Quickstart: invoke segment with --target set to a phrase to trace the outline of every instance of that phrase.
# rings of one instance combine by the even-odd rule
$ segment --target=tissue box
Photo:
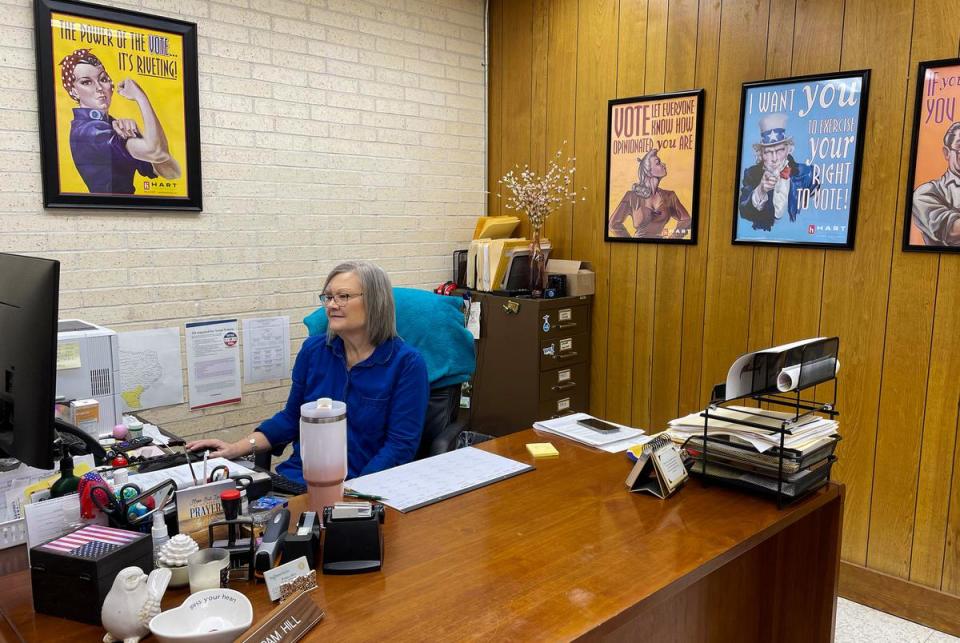
[[[97,625],[101,624],[101,606],[119,571],[129,566],[139,566],[146,574],[154,567],[151,535],[102,526],[90,525],[30,549],[31,578],[34,608],[36,612]]]
[[[595,275],[590,262],[585,261],[550,259],[546,266],[548,274],[563,274],[566,278],[567,296],[574,296],[591,295],[595,293]]]

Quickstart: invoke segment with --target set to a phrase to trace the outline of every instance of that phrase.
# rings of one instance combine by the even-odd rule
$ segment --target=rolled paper
[[[805,363],[783,368],[777,376],[777,387],[780,392],[787,392],[796,389],[799,384],[800,373],[802,366],[805,382],[819,382],[829,379],[830,364],[833,360],[832,356]],[[833,375],[838,374],[840,362],[836,359]]]

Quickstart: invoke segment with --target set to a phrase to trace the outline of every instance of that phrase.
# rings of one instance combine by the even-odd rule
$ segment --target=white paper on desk
[[[375,473],[348,480],[345,486],[359,493],[384,497],[381,503],[403,512],[410,511],[487,485],[533,469],[533,466],[471,447],[466,447]]]
[[[638,438],[634,437],[621,440],[597,447],[601,450],[610,453],[618,453],[623,452],[634,446],[639,446],[649,442],[654,438],[645,435]]]
[[[97,512],[97,518],[92,520],[83,520],[80,515],[79,494],[70,494],[66,496],[23,505],[26,520],[28,549],[70,532],[77,527],[83,524],[107,524],[107,516],[101,512]]]
[[[578,424],[578,421],[593,417],[586,413],[575,413],[558,418],[534,423],[533,428],[562,436],[587,445],[600,448],[604,445],[622,441],[631,438],[637,438],[644,434],[643,430],[629,427],[611,422],[618,427],[618,431],[600,432]]]
[[[183,403],[183,374],[180,343],[180,330],[176,327],[118,333],[120,392],[123,412],[145,409]]]
[[[167,436],[163,435],[157,426],[143,422],[143,427],[142,432],[145,437],[151,437],[153,440],[153,444],[167,446],[169,439]]]
[[[185,324],[189,399],[190,409],[196,409],[241,402],[241,390],[240,352],[237,319],[227,320],[192,322]]]
[[[246,319],[242,321],[243,338],[244,380],[247,384],[283,379],[290,376],[290,345],[289,334],[290,318],[286,316],[277,317]]]
[[[131,474],[128,482],[135,483],[144,491],[168,479],[172,479],[177,483],[178,489],[184,489],[195,485],[194,478],[185,462],[184,464],[179,465],[156,471],[140,474]],[[226,466],[231,474],[249,472],[249,467],[220,457],[209,459],[207,463],[207,475],[216,467],[221,465]],[[192,462],[194,474],[199,482],[203,483],[203,462]]]

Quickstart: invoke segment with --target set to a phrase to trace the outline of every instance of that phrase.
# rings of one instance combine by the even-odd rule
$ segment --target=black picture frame
[[[855,241],[858,202],[869,91],[870,69],[799,76],[742,83],[735,184],[733,198],[732,241],[733,245],[749,245],[853,250]],[[757,188],[766,172],[760,160],[761,148],[778,146],[799,135],[803,136],[804,153],[811,153],[800,162],[790,154],[781,178],[788,179],[786,204],[782,202],[779,216],[774,211],[773,198],[767,198],[759,209],[751,199],[753,191],[748,188],[757,180]],[[753,162],[748,164],[744,138],[746,129],[755,126],[759,129],[759,138],[747,138],[753,153]],[[856,94],[855,110],[850,102]]]
[[[35,34],[39,106],[39,124],[44,208],[75,208],[202,211],[202,195],[197,50],[197,24],[189,22],[71,0],[34,0]],[[171,150],[168,157],[178,164],[179,175],[170,170],[167,178],[158,173],[156,164],[138,159],[157,176],[143,176],[130,169],[130,183],[155,194],[124,193],[123,181],[112,178],[108,184],[115,191],[93,190],[73,156],[73,145],[63,144],[73,123],[61,115],[58,122],[57,96],[68,105],[72,97],[61,84],[63,67],[60,60],[54,60],[54,14],[75,18],[74,28],[62,27],[58,39],[72,36],[78,49],[100,50],[104,60],[101,67],[117,68],[116,62],[127,54],[121,53],[113,60],[102,53],[112,53],[105,43],[115,43],[113,48],[119,52],[121,42],[130,43],[130,70],[124,75],[142,84],[142,78],[163,78],[149,73],[160,67],[138,66],[141,58],[153,57],[182,93],[182,108],[172,112],[174,116],[183,118],[182,129],[179,120],[174,121],[177,137],[175,145],[168,142],[169,148],[183,149],[182,159],[177,159]],[[107,113],[119,94],[120,82],[110,77],[112,94],[103,110],[87,110],[92,119],[112,123],[115,117]],[[85,189],[63,189],[60,162],[70,158],[75,170],[72,186],[85,185]],[[172,63],[165,61],[174,54],[164,52],[162,34],[170,34],[181,39],[176,42],[181,59]],[[104,163],[101,156],[83,167],[110,167],[111,177],[115,177],[117,162],[113,155]],[[98,39],[92,28],[93,21],[112,23],[103,33],[113,33],[114,40]],[[123,26],[158,32],[156,37],[131,37],[134,32],[123,31]],[[141,117],[137,127],[146,131]],[[104,136],[113,135],[109,130],[98,134]],[[177,185],[182,178],[186,186]],[[135,77],[133,69],[142,74]],[[134,158],[129,165],[139,163]],[[82,184],[76,177],[82,176]]]
[[[607,141],[605,203],[603,214],[604,240],[610,242],[673,244],[680,245],[696,245],[698,237],[699,213],[700,169],[702,151],[703,111],[705,91],[701,88],[689,90],[609,100],[607,114]],[[686,211],[690,216],[689,236],[663,236],[662,232],[671,217],[661,223],[654,221],[654,226],[661,225],[656,234],[641,235],[637,227],[632,235],[620,221],[619,227],[626,235],[614,234],[613,222],[628,198],[641,199],[639,195],[631,195],[631,191],[640,185],[638,180],[621,198],[620,194],[630,182],[614,181],[613,175],[617,167],[621,176],[625,165],[635,166],[638,175],[642,160],[651,149],[657,149],[659,154],[684,157],[689,156],[691,161],[681,168],[682,178],[677,190],[665,189],[660,191],[676,204],[672,209]],[[687,103],[682,99],[692,99],[695,106],[692,128],[685,124],[681,133],[678,123],[689,123],[690,114],[648,116],[650,120],[671,121],[674,126],[671,132],[624,132],[622,137],[615,137],[615,111],[625,105],[633,105],[651,115],[658,106],[674,105],[682,106]],[[683,207],[683,198],[677,195],[678,190],[689,199],[689,210]],[[692,149],[683,147],[685,138],[689,141],[689,134],[693,134]],[[614,138],[623,138],[617,142],[624,148],[622,152],[614,149]],[[637,160],[613,159],[621,153]],[[612,209],[613,198],[619,199],[617,206]],[[680,218],[673,228],[675,234]],[[672,140],[674,147],[668,145]]]
[[[919,222],[915,220],[915,207],[917,198],[929,199],[935,196],[929,190],[937,191],[938,180],[935,175],[943,172],[941,181],[946,179],[951,170],[945,149],[945,135],[952,125],[960,122],[955,110],[960,88],[947,84],[938,89],[936,81],[937,71],[952,67],[955,75],[960,69],[960,58],[921,61],[918,65],[915,106],[907,180],[905,194],[902,249],[908,252],[960,253],[960,240],[954,246],[936,237],[932,230],[922,231]],[[949,112],[954,119],[951,124],[943,125],[946,113],[940,109],[946,105],[951,106]],[[954,134],[952,144],[953,149],[960,148],[960,134]],[[918,173],[918,161],[922,158],[929,163]],[[919,174],[924,180],[920,185],[915,185]],[[956,152],[955,163],[960,163],[960,153]],[[956,210],[960,210],[960,204],[952,204]],[[928,78],[928,72],[933,72],[933,78]],[[938,147],[939,154],[932,151]],[[937,172],[932,172],[933,167],[937,168]],[[948,218],[956,222],[955,217]],[[924,216],[920,211],[917,216]]]

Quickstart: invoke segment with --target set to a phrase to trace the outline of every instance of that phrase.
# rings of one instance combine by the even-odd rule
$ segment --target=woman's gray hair
[[[391,282],[385,271],[376,264],[366,261],[350,261],[339,264],[329,273],[323,287],[325,293],[332,278],[344,273],[353,273],[359,278],[363,295],[361,299],[365,309],[367,327],[370,340],[375,347],[388,340],[397,336],[395,316],[395,307]],[[327,327],[328,343],[337,335]]]

